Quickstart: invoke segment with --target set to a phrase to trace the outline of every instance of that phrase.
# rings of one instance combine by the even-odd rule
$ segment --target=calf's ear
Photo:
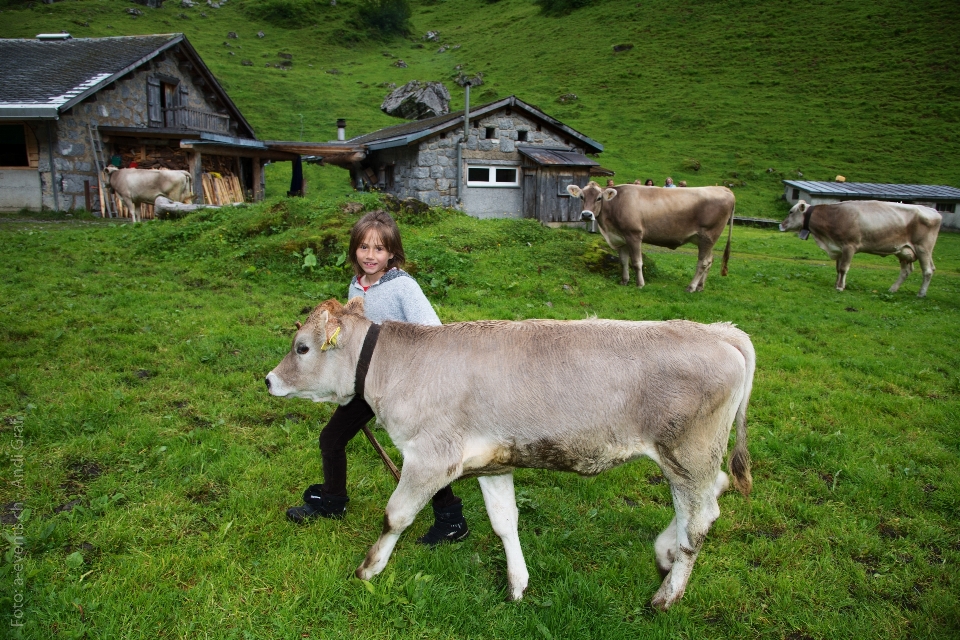
[[[332,347],[336,347],[340,332],[341,326],[339,321],[336,317],[332,317],[327,310],[323,310],[317,319],[317,331],[322,337],[321,351],[326,351]]]
[[[351,313],[360,315],[364,315],[364,298],[360,296],[356,296],[348,301],[344,308],[344,313]]]
[[[571,184],[566,187],[566,191],[573,197],[582,197],[582,191],[577,185]]]
[[[603,199],[608,201],[614,198],[618,193],[616,189],[612,188],[606,188],[603,192]]]

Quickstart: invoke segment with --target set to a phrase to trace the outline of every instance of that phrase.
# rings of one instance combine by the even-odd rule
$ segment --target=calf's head
[[[788,215],[779,225],[779,230],[782,232],[801,229],[804,221],[804,215],[811,205],[800,199],[797,204],[792,207]]]
[[[566,189],[571,196],[577,197],[583,199],[583,208],[581,214],[581,220],[586,221],[592,221],[599,217],[604,202],[610,200],[616,196],[618,192],[615,188],[609,188],[601,189],[600,185],[594,181],[590,181],[583,189],[575,185],[568,185]]]
[[[316,307],[303,325],[297,324],[298,330],[294,336],[290,352],[284,358],[266,377],[265,382],[270,393],[275,396],[304,398],[319,402],[341,402],[354,394],[355,372],[361,346],[370,322],[363,315],[363,298],[356,297],[343,306],[335,299],[325,301]]]

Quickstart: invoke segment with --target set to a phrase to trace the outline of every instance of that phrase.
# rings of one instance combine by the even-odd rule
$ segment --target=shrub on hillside
[[[329,4],[320,0],[242,0],[240,7],[245,14],[252,18],[265,21],[275,25],[290,28],[301,27],[316,24],[320,18],[325,7],[329,9]]]
[[[540,7],[542,14],[552,16],[561,16],[569,14],[576,10],[587,6],[593,4],[594,0],[535,0],[535,4]]]
[[[408,0],[362,0],[357,10],[357,18],[360,24],[372,32],[382,37],[401,36],[409,35],[412,31],[410,20],[412,11]]]

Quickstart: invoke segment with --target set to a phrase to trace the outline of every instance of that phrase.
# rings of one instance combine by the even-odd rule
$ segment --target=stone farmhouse
[[[316,154],[329,153],[338,147],[340,156],[324,156],[324,161],[350,169],[353,184],[360,189],[373,188],[404,198],[413,197],[429,204],[456,207],[475,217],[530,217],[548,224],[580,222],[580,202],[565,191],[568,184],[583,186],[594,176],[614,175],[588,155],[603,152],[601,144],[514,96],[505,98],[469,109],[469,92],[464,110],[397,125],[346,140],[341,128],[341,142],[317,147]],[[310,148],[298,145],[299,153],[310,154]]]
[[[0,210],[41,209],[102,211],[98,166],[113,163],[125,167],[185,169],[192,172],[196,202],[203,202],[204,183],[211,189],[210,175],[236,177],[233,200],[263,198],[263,163],[272,160],[299,160],[298,155],[272,148],[257,138],[254,131],[183,34],[74,39],[67,34],[42,34],[35,39],[0,39],[0,59],[5,73],[0,88]]]

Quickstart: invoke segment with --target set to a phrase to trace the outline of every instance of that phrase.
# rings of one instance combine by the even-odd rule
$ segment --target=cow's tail
[[[187,171],[186,174],[187,175],[186,184],[187,187],[186,194],[183,198],[183,201],[190,205],[195,198],[195,194],[193,190],[193,176],[191,172]]]
[[[731,213],[729,223],[728,239],[724,251],[722,261],[721,276],[728,276],[728,262],[730,257],[731,249],[732,231],[734,219],[735,206]]]
[[[737,410],[735,418],[736,436],[735,445],[728,462],[729,469],[734,487],[745,496],[749,496],[752,488],[752,482],[750,457],[747,445],[747,430],[746,415],[754,378],[756,357],[754,348],[748,336],[744,333],[738,332],[743,337],[732,342],[734,347],[738,349],[744,358],[745,362],[745,376],[743,388],[743,395]]]

